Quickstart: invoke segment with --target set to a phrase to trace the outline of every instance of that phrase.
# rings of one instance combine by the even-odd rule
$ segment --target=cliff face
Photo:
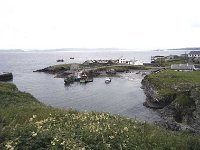
[[[194,132],[200,134],[200,91],[198,86],[189,84],[182,84],[172,87],[175,92],[171,94],[169,94],[162,96],[159,92],[160,89],[158,89],[148,80],[148,76],[146,76],[142,81],[142,87],[147,97],[145,103],[144,101],[144,106],[154,109],[158,112],[163,119],[164,120],[158,123],[168,129],[175,130],[181,130],[190,132]],[[184,99],[188,99],[191,101],[187,102],[189,101],[184,101]]]
[[[146,76],[142,81],[142,88],[143,88],[147,98],[145,102],[144,101],[144,106],[152,108],[159,109],[163,108],[169,104],[174,100],[174,95],[162,96],[160,95],[158,90],[154,87],[154,85],[150,83],[147,77],[149,76]]]

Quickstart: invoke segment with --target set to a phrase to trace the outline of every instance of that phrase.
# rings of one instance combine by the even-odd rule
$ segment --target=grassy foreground
[[[29,94],[18,91],[15,85],[7,83],[0,82],[0,149],[17,149],[21,150],[26,149],[78,149],[82,150],[89,149],[143,149],[179,149],[183,150],[190,149],[200,149],[200,138],[192,135],[164,130],[155,125],[148,124],[143,122],[139,122],[135,120],[127,119],[119,116],[111,115],[107,113],[84,112],[80,112],[72,110],[61,110],[46,106],[40,103],[33,97]]]

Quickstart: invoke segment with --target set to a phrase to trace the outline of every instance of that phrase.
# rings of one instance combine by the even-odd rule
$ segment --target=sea
[[[85,111],[89,112],[93,111],[98,112],[108,112],[111,114],[115,114],[130,118],[135,118],[142,121],[152,122],[161,120],[156,111],[143,106],[143,102],[145,101],[146,97],[141,87],[142,75],[138,74],[134,71],[120,74],[120,77],[112,77],[112,80],[110,84],[105,84],[105,77],[95,77],[93,82],[85,84],[76,83],[66,86],[62,78],[54,78],[54,75],[43,73],[33,72],[33,71],[57,64],[68,63],[82,63],[87,60],[112,59],[118,59],[122,57],[129,59],[135,59],[146,63],[150,62],[152,56],[161,55],[165,56],[172,55],[178,55],[183,54],[186,52],[181,50],[149,51],[114,50],[83,50],[54,51],[25,51],[21,52],[15,51],[10,52],[0,51],[0,72],[12,72],[14,77],[12,82],[17,85],[19,90],[30,93],[44,104],[58,108],[67,109],[74,109],[80,111]],[[57,59],[64,59],[64,62],[56,62]],[[75,59],[70,59],[71,56]]]

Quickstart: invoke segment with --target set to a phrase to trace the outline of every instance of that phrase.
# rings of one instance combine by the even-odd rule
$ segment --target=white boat
[[[105,81],[105,83],[110,83],[111,81],[111,79],[110,78],[106,78]]]

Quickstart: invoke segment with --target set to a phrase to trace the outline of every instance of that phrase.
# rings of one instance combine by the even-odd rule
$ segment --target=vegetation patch
[[[198,98],[198,94],[200,90],[200,80],[199,75],[200,77],[200,71],[186,72],[182,72],[170,70],[166,70],[159,73],[148,75],[145,79],[149,81],[152,86],[157,90],[163,101],[165,101],[167,105],[168,104],[172,102],[172,104],[175,108],[176,112],[175,118],[178,122],[182,122],[182,118],[185,116],[190,116],[190,118],[192,117],[192,113],[195,109],[195,102]],[[192,96],[191,92],[192,93],[197,93],[196,96]]]
[[[99,67],[95,70],[100,71],[106,71],[112,69],[113,69],[117,72],[123,72],[131,70],[143,70],[147,69],[143,66],[128,65],[114,65],[112,66],[107,66]]]
[[[80,112],[72,110],[61,110],[46,106],[41,103],[29,94],[18,91],[15,85],[7,83],[0,82],[0,105],[1,103],[0,112],[0,149],[17,149],[21,150],[26,149],[76,149],[84,150],[89,149],[143,149],[141,150],[148,149],[198,149],[200,146],[200,139],[198,136],[182,133],[167,131],[155,125],[144,122],[139,122],[136,120],[128,119],[115,115],[111,115],[107,113],[87,112]]]

